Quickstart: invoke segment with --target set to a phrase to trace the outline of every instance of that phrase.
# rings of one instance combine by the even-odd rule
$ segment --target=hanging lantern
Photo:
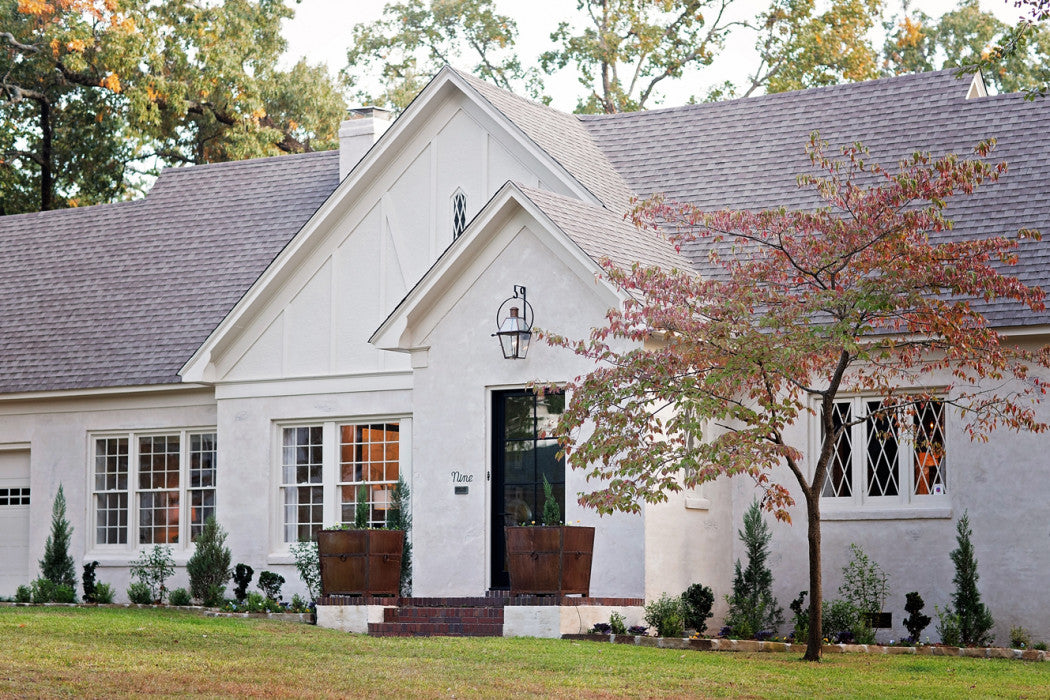
[[[494,335],[499,339],[504,359],[524,359],[528,351],[531,339],[532,317],[532,308],[526,299],[526,290],[524,286],[514,285],[514,297],[509,298],[502,303],[497,313],[497,331]],[[501,319],[504,309],[509,306],[509,313]]]

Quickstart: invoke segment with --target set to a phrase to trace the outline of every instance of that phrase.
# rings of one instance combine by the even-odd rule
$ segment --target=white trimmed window
[[[216,452],[216,433],[212,430],[181,430],[155,433],[120,433],[93,437],[94,453],[93,480],[95,546],[132,546],[160,544],[177,545],[192,541],[200,532],[207,517],[215,514]]]
[[[384,525],[395,485],[401,472],[402,434],[400,421],[393,420],[369,422],[330,422],[280,427],[280,501],[282,516],[281,541],[287,544],[316,538],[316,533],[325,525],[354,523],[359,494],[363,495],[368,505],[370,525],[380,527]]]
[[[832,419],[836,429],[844,426],[831,461],[822,494],[826,502],[845,505],[898,506],[933,504],[944,501],[947,494],[947,456],[945,438],[945,411],[943,401],[932,400],[916,406],[911,415],[903,414],[895,418],[882,410],[882,403],[878,398],[857,397],[834,402]]]

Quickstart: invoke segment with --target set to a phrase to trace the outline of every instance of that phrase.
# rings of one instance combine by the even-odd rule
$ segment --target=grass
[[[746,654],[679,651],[558,640],[437,638],[425,639],[381,639],[345,634],[306,625],[244,619],[206,618],[192,613],[159,609],[2,607],[0,615],[0,697],[227,696],[250,697],[574,697],[757,697],[798,698],[823,697],[876,698],[1046,697],[1050,684],[1050,662],[850,654],[829,656],[820,664],[803,663],[796,654]]]

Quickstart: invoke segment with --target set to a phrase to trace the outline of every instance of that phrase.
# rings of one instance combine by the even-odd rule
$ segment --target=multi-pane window
[[[822,492],[823,497],[844,501],[889,505],[921,502],[924,496],[939,496],[946,493],[946,457],[944,433],[944,403],[935,399],[890,413],[878,399],[856,398],[833,403],[832,425],[839,435]]]
[[[323,520],[323,426],[303,426],[284,429],[282,439],[282,487],[285,531],[284,542],[292,542],[314,539],[317,530],[321,527]]]
[[[340,443],[340,469],[338,486],[340,497],[340,518],[343,523],[355,523],[356,508],[359,496],[363,496],[368,503],[370,525],[380,527],[384,526],[399,473],[400,432],[398,423],[339,425]]]
[[[215,514],[216,437],[214,432],[183,430],[156,434],[126,434],[95,438],[93,492],[95,508],[95,545],[127,545],[178,544],[193,540],[200,532],[207,517]]]
[[[357,423],[332,422],[280,428],[281,455],[280,494],[282,509],[282,540],[286,543],[315,539],[317,531],[325,525],[354,523],[359,494],[368,505],[369,525],[382,528],[391,505],[393,490],[401,472],[402,436],[401,424],[396,421]]]

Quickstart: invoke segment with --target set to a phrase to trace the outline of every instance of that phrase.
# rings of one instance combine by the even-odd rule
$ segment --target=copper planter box
[[[386,595],[395,596],[399,594],[401,567],[404,543],[404,532],[399,530],[320,530],[317,536],[322,595]]]
[[[588,596],[593,553],[594,527],[566,526],[542,527],[506,526],[505,531],[507,550],[507,562],[510,581],[511,594],[528,594],[555,595],[578,594]]]

